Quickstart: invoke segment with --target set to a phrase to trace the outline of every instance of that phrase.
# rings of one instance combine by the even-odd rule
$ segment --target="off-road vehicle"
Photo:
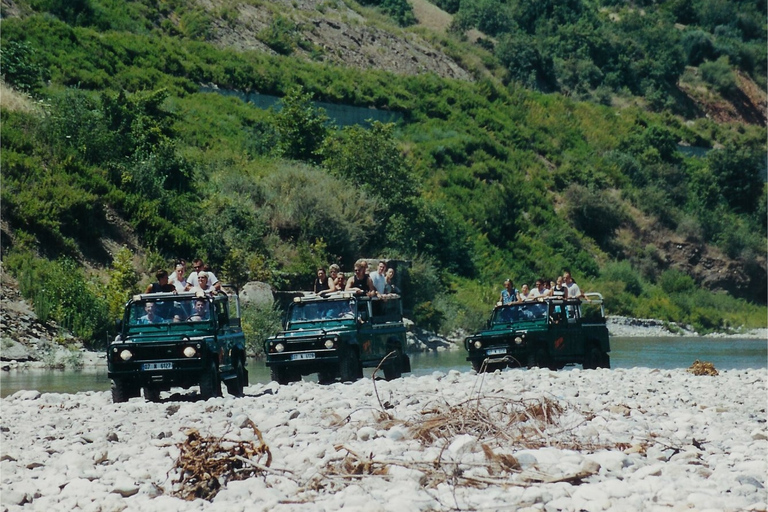
[[[284,322],[283,331],[265,340],[266,365],[271,369],[271,378],[281,384],[300,380],[302,375],[317,373],[319,383],[329,383],[338,378],[343,382],[353,381],[363,376],[362,367],[377,367],[380,363],[386,380],[398,378],[405,372],[410,372],[410,359],[405,353],[406,343],[406,330],[403,323],[401,298],[396,294],[386,298],[358,296],[350,292],[337,292],[326,297],[315,295],[296,297],[288,309]]]
[[[468,359],[476,371],[493,371],[500,368],[521,366],[559,369],[568,364],[580,363],[585,369],[610,368],[610,356],[609,334],[606,326],[602,296],[598,293],[587,293],[587,300],[548,298],[541,301],[528,301],[495,307],[485,329],[465,339],[465,347],[468,352]]]
[[[205,399],[221,395],[221,380],[225,383],[229,393],[240,397],[248,383],[245,354],[245,339],[240,325],[239,302],[236,294],[209,294],[186,292],[181,293],[160,293],[136,295],[126,304],[123,318],[118,324],[119,335],[107,348],[108,376],[112,381],[113,402],[123,402],[140,395],[142,389],[147,400],[158,401],[162,390],[168,390],[173,386],[184,388],[199,385],[201,396]]]

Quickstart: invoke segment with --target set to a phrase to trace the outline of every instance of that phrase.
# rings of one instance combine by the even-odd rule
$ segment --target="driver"
[[[204,321],[209,319],[209,307],[208,302],[202,299],[199,299],[195,301],[193,314],[189,317],[188,321]]]

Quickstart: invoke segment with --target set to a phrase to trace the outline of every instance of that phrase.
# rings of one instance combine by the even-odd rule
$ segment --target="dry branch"
[[[247,425],[252,428],[258,439],[258,445],[251,441],[223,441],[223,438],[203,437],[197,429],[186,430],[187,440],[177,445],[180,451],[174,467],[180,476],[173,483],[180,487],[171,494],[188,501],[198,498],[212,500],[227,481],[234,480],[241,480],[266,473],[272,461],[271,453],[264,441],[261,433],[252,421],[248,420]]]

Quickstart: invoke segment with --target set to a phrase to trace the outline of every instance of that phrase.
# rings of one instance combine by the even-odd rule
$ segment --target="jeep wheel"
[[[155,386],[149,385],[144,387],[143,386],[143,391],[144,397],[147,401],[154,402],[160,402],[160,389]]]
[[[340,363],[339,374],[342,382],[353,382],[357,380],[361,371],[361,367],[358,353],[356,349],[350,348],[343,357]]]
[[[483,361],[479,360],[472,360],[471,363],[472,367],[477,373],[481,373],[483,369]]]
[[[121,379],[113,379],[112,381],[111,388],[113,403],[120,403],[125,402],[132,398],[140,396],[140,387]]]
[[[604,352],[596,345],[592,345],[588,350],[582,367],[585,369],[610,368],[610,358],[608,354]]]
[[[271,379],[281,385],[286,385],[291,382],[296,382],[302,379],[300,375],[290,371],[288,368],[282,367],[271,367]]]
[[[203,399],[206,400],[213,397],[221,396],[221,384],[219,378],[219,374],[217,365],[215,361],[211,360],[207,369],[200,379],[200,393]]]
[[[229,394],[236,397],[242,397],[245,379],[245,371],[242,360],[239,357],[235,359],[234,368],[235,378],[224,381]]]
[[[403,377],[402,376],[403,371],[402,356],[400,350],[395,350],[395,354],[391,355],[388,361],[384,364],[383,368],[385,380],[389,381]]]
[[[319,371],[318,374],[318,384],[325,385],[330,384],[334,382],[338,376],[337,371]]]
[[[530,368],[537,367],[542,368],[555,369],[551,361],[549,354],[545,348],[539,348],[539,349],[529,354],[527,363],[527,367]]]

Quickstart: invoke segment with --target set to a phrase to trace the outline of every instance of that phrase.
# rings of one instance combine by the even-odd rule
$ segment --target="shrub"
[[[10,41],[6,42],[4,40],[3,46],[0,50],[0,67],[4,81],[9,84],[22,91],[29,92],[36,91],[40,84],[42,67],[35,62],[35,49],[27,42]]]
[[[281,101],[281,109],[274,114],[273,119],[278,137],[277,152],[286,158],[316,162],[320,160],[318,152],[328,132],[327,124],[328,120],[324,110],[314,107],[311,101],[312,94],[304,92],[300,86],[291,89]]]
[[[668,269],[661,274],[658,279],[658,283],[664,291],[669,294],[680,293],[684,293],[692,291],[696,288],[696,284],[692,277],[676,269]]]
[[[15,253],[6,259],[9,268],[18,278],[22,295],[33,302],[43,318],[51,318],[83,340],[84,344],[91,349],[103,346],[110,327],[108,306],[105,299],[95,294],[93,290],[98,289],[98,285],[87,281],[80,268],[73,260],[67,259],[52,261],[37,258],[28,253]]]
[[[644,289],[643,280],[639,273],[634,269],[628,261],[619,261],[606,264],[601,271],[600,276],[601,280],[620,282],[624,284],[624,288],[627,292],[639,297],[643,292]]]
[[[246,349],[248,354],[260,359],[264,357],[263,346],[263,341],[268,337],[280,331],[282,327],[282,321],[283,313],[276,305],[266,306],[248,305],[243,307],[241,312],[242,320],[242,326],[246,341]]]
[[[711,85],[720,93],[725,96],[729,96],[735,92],[737,88],[736,80],[731,68],[728,57],[723,56],[714,61],[708,61],[701,64],[699,68],[703,79]]]
[[[139,280],[139,274],[135,271],[132,259],[133,255],[128,248],[122,247],[115,255],[111,267],[108,272],[109,278],[106,287],[106,298],[109,316],[115,320],[122,317],[124,307],[130,296],[138,291],[137,285]]]
[[[260,207],[267,225],[285,240],[292,239],[297,242],[312,242],[323,239],[329,253],[342,257],[346,261],[354,261],[362,252],[368,240],[377,233],[373,227],[377,202],[321,170],[287,164],[280,166],[278,171],[265,178],[261,184],[264,200]]]
[[[616,229],[625,221],[626,216],[620,203],[605,191],[596,191],[574,183],[565,192],[566,211],[568,217],[576,228],[594,239],[598,244],[603,244],[612,239]]]

